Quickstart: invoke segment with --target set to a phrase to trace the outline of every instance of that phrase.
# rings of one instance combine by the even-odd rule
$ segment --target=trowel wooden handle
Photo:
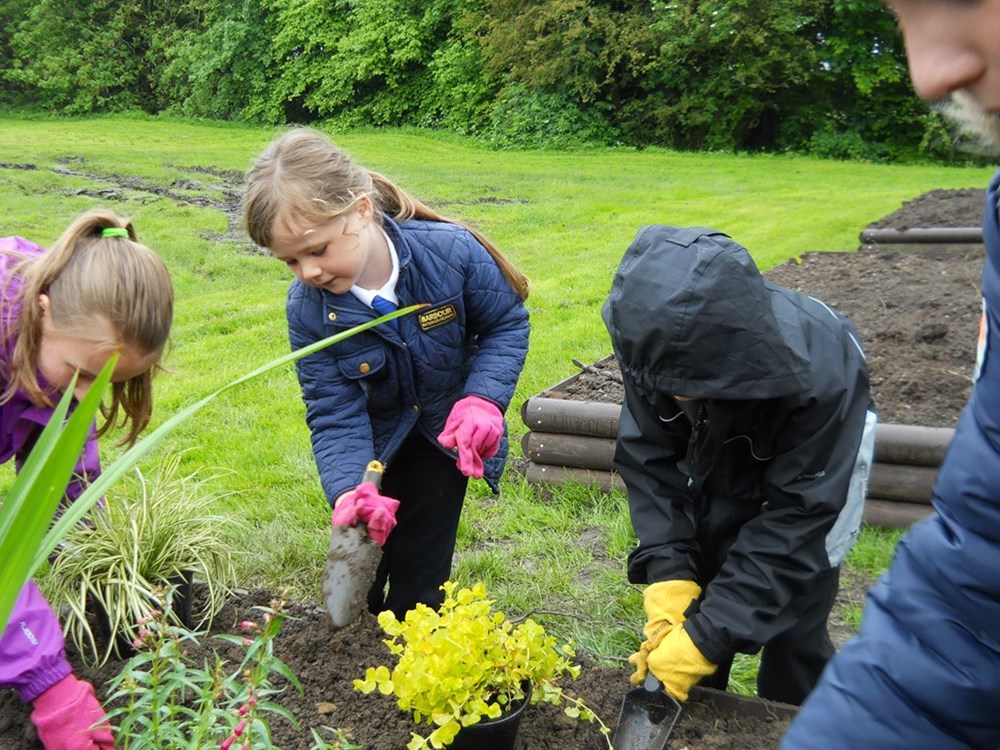
[[[376,460],[372,460],[368,464],[362,478],[362,483],[366,482],[370,482],[374,484],[376,488],[381,489],[381,482],[384,471],[384,467],[382,463]]]

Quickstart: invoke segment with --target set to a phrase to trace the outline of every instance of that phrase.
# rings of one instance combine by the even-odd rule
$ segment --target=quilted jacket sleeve
[[[325,493],[331,505],[341,494],[355,487],[373,453],[372,427],[366,408],[365,397],[360,385],[343,377],[328,350],[322,350],[297,360],[296,367],[306,409],[306,420],[310,430],[313,449]],[[294,350],[323,339],[328,334],[318,325],[309,321],[322,321],[320,298],[301,284],[293,284],[287,305],[290,344]]]
[[[890,569],[870,591],[858,636],[847,643],[829,665],[786,736],[780,750],[824,750],[831,747],[896,747],[953,750],[1000,747],[1000,720],[995,705],[1000,691],[1000,510],[1000,235],[997,208],[1000,197],[1000,171],[987,194],[984,228],[987,257],[983,276],[984,314],[980,358],[981,368],[968,405],[962,414],[934,486],[932,500],[937,513],[914,526],[897,546]]]
[[[478,348],[465,383],[464,394],[480,396],[494,402],[503,412],[508,408],[527,355],[529,331],[529,319],[526,307],[488,252],[470,234],[464,234],[470,261],[467,266],[464,290],[464,301],[469,332],[477,336]]]

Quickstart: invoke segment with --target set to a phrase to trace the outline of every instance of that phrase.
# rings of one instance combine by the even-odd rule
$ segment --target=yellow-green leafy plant
[[[136,468],[133,481],[124,481],[114,496],[110,494],[105,505],[91,514],[90,523],[71,528],[42,586],[53,606],[64,613],[64,630],[79,652],[103,663],[110,657],[119,638],[127,642],[133,641],[138,623],[149,618],[153,610],[161,610],[174,624],[190,626],[178,613],[173,601],[185,592],[164,584],[174,582],[184,588],[192,578],[205,586],[200,608],[194,613],[200,627],[220,609],[237,577],[229,541],[241,526],[218,508],[221,497],[228,494],[211,488],[211,477],[197,470],[183,475],[180,470],[181,453],[167,455],[149,477]],[[112,636],[99,645],[88,619],[88,610],[102,613]]]
[[[560,683],[561,677],[578,678],[582,667],[572,663],[576,656],[571,643],[559,643],[530,617],[515,624],[501,612],[495,611],[482,582],[465,589],[450,581],[444,584],[445,599],[438,611],[420,603],[399,621],[391,611],[381,612],[377,621],[389,637],[384,642],[398,661],[392,669],[384,665],[367,668],[364,679],[354,680],[354,688],[367,695],[375,691],[394,696],[400,709],[413,715],[415,723],[434,727],[427,735],[413,734],[407,750],[448,747],[462,728],[502,716],[508,709],[522,701],[561,705],[568,716],[597,723],[607,740],[610,730],[581,699],[568,695]]]

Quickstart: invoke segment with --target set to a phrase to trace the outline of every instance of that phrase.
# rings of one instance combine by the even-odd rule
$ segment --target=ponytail
[[[67,228],[48,252],[34,257],[20,257],[8,278],[6,290],[7,304],[20,304],[20,314],[15,318],[5,311],[3,341],[8,353],[3,364],[7,384],[0,396],[0,404],[8,401],[21,390],[37,405],[53,405],[51,395],[38,381],[38,358],[42,339],[43,315],[40,295],[48,295],[50,322],[58,330],[85,338],[91,334],[94,319],[106,320],[115,340],[101,343],[111,348],[128,346],[161,359],[168,343],[173,311],[173,288],[166,266],[152,250],[137,241],[133,225],[110,210],[96,209],[81,215]],[[97,434],[102,435],[121,417],[120,424],[129,428],[122,443],[133,444],[150,419],[152,410],[152,369],[122,383],[113,383],[110,404],[101,406],[105,421]],[[21,284],[15,295],[11,295],[15,278]]]
[[[476,239],[491,255],[513,288],[523,300],[528,298],[529,283],[527,278],[507,259],[499,249],[477,230],[465,223],[442,216],[380,174],[369,171],[374,195],[373,199],[377,208],[395,220],[404,220],[413,218],[460,225],[471,233]]]

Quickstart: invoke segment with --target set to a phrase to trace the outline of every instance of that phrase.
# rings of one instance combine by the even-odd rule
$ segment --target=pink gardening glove
[[[444,429],[437,438],[439,443],[444,447],[458,452],[457,467],[467,477],[482,478],[484,474],[483,459],[490,458],[497,453],[504,430],[503,415],[497,406],[491,402],[476,396],[467,396],[455,403],[446,422]]]
[[[92,685],[70,674],[44,692],[33,700],[33,711],[31,718],[37,729],[39,740],[46,750],[114,750],[114,738],[109,726],[105,724],[100,728],[92,730],[87,729],[103,718],[105,713],[97,699]]]
[[[355,526],[360,523],[366,524],[368,536],[380,546],[384,545],[389,534],[396,525],[395,515],[400,503],[398,500],[381,495],[373,482],[362,482],[357,488],[346,493],[337,500],[331,518],[331,525]]]

